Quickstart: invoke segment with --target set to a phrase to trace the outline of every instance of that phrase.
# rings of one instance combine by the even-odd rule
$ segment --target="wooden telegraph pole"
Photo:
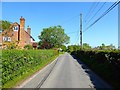
[[[82,14],[80,14],[80,46],[82,50]]]

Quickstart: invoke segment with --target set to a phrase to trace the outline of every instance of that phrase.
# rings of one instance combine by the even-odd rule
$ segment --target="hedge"
[[[118,50],[113,51],[97,50],[99,51],[93,50],[88,51],[86,50],[77,50],[79,51],[74,51],[70,53],[73,55],[74,55],[86,64],[89,66],[87,67],[89,67],[99,75],[108,82],[114,87],[117,87],[117,89],[120,85],[120,81],[119,83],[120,79],[120,51]]]
[[[57,51],[53,50],[3,50],[2,53],[2,85],[5,86],[3,85],[10,81],[15,79],[16,77],[21,76],[30,71],[31,70],[35,70],[33,69],[41,64],[46,63],[47,63],[50,58],[58,54]]]

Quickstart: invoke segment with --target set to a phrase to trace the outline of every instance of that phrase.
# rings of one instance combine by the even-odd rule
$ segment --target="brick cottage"
[[[31,29],[28,25],[27,30],[26,32],[25,27],[25,20],[22,16],[20,19],[20,25],[16,22],[12,24],[8,30],[4,30],[1,32],[0,33],[0,44],[1,48],[5,48],[7,46],[7,42],[8,43],[14,42],[18,44],[16,45],[21,48],[24,48],[24,46],[29,44],[33,46],[35,49],[37,46],[37,42],[36,44],[35,40],[31,35]]]

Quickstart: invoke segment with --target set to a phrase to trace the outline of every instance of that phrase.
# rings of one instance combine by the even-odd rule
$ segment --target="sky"
[[[83,31],[99,17],[103,14],[103,12],[109,8],[113,3],[114,2],[107,2],[103,7],[97,14],[89,23],[89,21],[99,9],[103,4],[105,2],[99,2],[101,3],[95,2],[2,2],[2,20],[6,20],[12,22],[16,22],[20,23],[20,21],[19,20],[22,15],[25,19],[25,29],[27,29],[28,24],[31,28],[31,34],[33,37],[37,42],[39,41],[38,37],[43,29],[43,28],[47,28],[51,26],[54,26],[61,25],[63,29],[64,27],[65,32],[70,38],[70,42],[68,45],[76,44],[77,46],[79,43],[79,39],[80,21],[80,13],[82,13],[83,29]],[[115,7],[114,9],[110,11],[110,12],[94,25],[90,28],[87,31],[83,32],[83,43],[87,43],[91,46],[93,47],[101,45],[103,43],[106,45],[114,44],[117,48],[118,44],[118,7]]]

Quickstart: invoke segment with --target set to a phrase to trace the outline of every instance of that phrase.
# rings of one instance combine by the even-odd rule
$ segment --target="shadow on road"
[[[91,70],[87,67],[88,66],[84,64],[84,63],[74,56],[72,56],[81,66],[85,72],[86,72],[89,77],[91,81],[94,86],[95,87],[91,87],[91,88],[95,88],[97,90],[102,89],[103,90],[110,89],[111,90],[113,88],[109,85],[98,76]]]

